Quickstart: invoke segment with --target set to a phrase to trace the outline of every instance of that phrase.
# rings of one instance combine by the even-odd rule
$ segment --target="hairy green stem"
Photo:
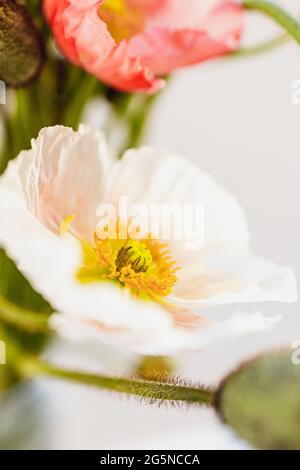
[[[12,344],[9,350],[9,361],[21,378],[32,378],[39,375],[44,375],[65,380],[71,381],[105,390],[113,391],[118,393],[137,396],[152,403],[157,402],[180,402],[190,404],[195,404],[213,406],[215,402],[215,391],[204,387],[192,387],[192,386],[174,383],[165,383],[157,378],[153,381],[147,380],[125,378],[111,377],[77,371],[69,370],[46,363],[28,355],[18,348],[17,345]],[[48,324],[48,315],[38,313],[23,309],[11,303],[0,296],[0,320],[5,323],[32,333],[41,333],[50,332]]]
[[[265,14],[274,20],[280,25],[300,44],[300,25],[299,21],[284,10],[283,8],[268,1],[262,0],[242,0],[242,6],[247,9],[259,11]]]
[[[19,375],[24,378],[30,378],[40,375],[45,375],[75,382],[119,393],[138,396],[150,402],[161,402],[165,401],[174,402],[181,402],[198,404],[213,405],[215,400],[215,391],[201,387],[193,387],[186,385],[160,382],[158,378],[152,381],[146,380],[111,377],[69,370],[45,363],[33,357],[29,357],[15,347],[10,347],[10,362],[16,370]],[[48,324],[48,315],[38,313],[18,307],[0,296],[0,320],[3,322],[31,333],[45,333],[50,332]]]
[[[21,366],[25,377],[29,377],[37,375],[44,375],[52,377],[71,381],[90,386],[123,394],[132,395],[140,397],[151,403],[158,402],[181,402],[189,404],[195,404],[213,406],[215,399],[215,391],[200,387],[191,387],[187,385],[180,385],[169,383],[162,383],[155,381],[149,381],[126,378],[120,378],[68,370],[34,359],[30,360],[26,359]]]

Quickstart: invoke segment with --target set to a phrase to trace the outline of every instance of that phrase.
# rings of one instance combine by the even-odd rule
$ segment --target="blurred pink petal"
[[[198,63],[218,56],[235,49],[239,42],[243,27],[243,10],[234,0],[191,0],[183,2],[176,0],[44,0],[44,12],[59,47],[68,59],[111,86],[124,91],[147,91],[152,94],[160,89],[164,83],[160,76],[170,73],[176,68]]]

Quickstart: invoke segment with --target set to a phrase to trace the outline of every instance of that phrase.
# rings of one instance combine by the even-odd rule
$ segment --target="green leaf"
[[[300,365],[293,364],[291,351],[286,352],[279,352],[260,357],[243,365],[225,379],[218,393],[219,397],[217,404],[219,412],[223,420],[233,428],[238,435],[252,444],[255,448],[278,450],[287,450],[300,449]]]
[[[39,73],[44,62],[45,52],[42,38],[39,31],[33,22],[24,6],[13,0],[0,0],[0,79],[4,81],[7,86],[17,88],[25,85],[33,80]]]

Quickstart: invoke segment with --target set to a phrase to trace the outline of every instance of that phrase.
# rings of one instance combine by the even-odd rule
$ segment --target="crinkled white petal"
[[[252,314],[242,313],[238,313],[221,322],[209,323],[206,327],[202,327],[193,329],[186,329],[175,327],[170,323],[167,325],[162,322],[161,327],[155,331],[144,331],[139,337],[135,334],[125,336],[122,332],[117,333],[113,336],[101,331],[97,331],[92,325],[88,325],[77,319],[59,314],[52,315],[51,324],[55,329],[68,338],[81,341],[90,340],[99,340],[121,346],[125,346],[138,353],[146,355],[169,355],[184,351],[198,351],[221,340],[231,338],[249,333],[262,332],[269,330],[281,319],[281,316],[271,317],[266,317],[262,314],[258,312]]]
[[[187,205],[195,207],[200,204],[204,212],[204,248],[208,245],[229,242],[239,246],[247,246],[249,241],[248,230],[243,210],[231,194],[230,194],[209,175],[201,171],[193,164],[183,157],[166,153],[149,147],[143,147],[139,149],[126,151],[121,161],[116,162],[107,180],[105,200],[117,206],[120,198],[125,196],[129,207],[138,204],[143,204],[150,209],[154,205],[177,205],[183,209]],[[190,240],[184,239],[180,240],[169,240],[173,255],[180,263],[184,261]]]
[[[234,303],[259,302],[270,301],[285,302],[289,303],[297,301],[297,289],[295,277],[291,267],[280,267],[270,261],[254,256],[248,251],[242,252],[225,246],[213,249],[186,264],[178,273],[179,281],[169,299],[174,303],[191,308],[195,308],[201,306]]]
[[[213,327],[203,330],[197,339],[194,343],[194,350],[198,349],[200,342],[202,348],[224,339],[233,338],[242,335],[250,333],[262,332],[267,331],[280,321],[282,317],[279,315],[272,317],[265,317],[261,312],[249,313],[240,312],[233,315],[223,322],[218,322],[214,323]]]
[[[96,212],[103,190],[104,180],[112,163],[103,134],[81,124],[77,133],[70,128],[59,126],[41,129],[38,138],[32,140],[32,146],[30,150],[21,152],[17,159],[9,164],[8,172],[11,181],[16,183],[25,196],[27,206],[33,215],[42,223],[51,230],[57,233],[61,222],[67,217],[71,215],[76,217],[73,224],[73,229],[79,235],[90,238],[94,231],[96,224]]]

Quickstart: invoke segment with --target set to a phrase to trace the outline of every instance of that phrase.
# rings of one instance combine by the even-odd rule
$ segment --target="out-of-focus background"
[[[157,104],[147,142],[185,155],[214,176],[236,195],[246,210],[252,237],[252,247],[255,252],[280,264],[293,266],[300,280],[300,232],[299,213],[300,191],[300,106],[291,103],[291,86],[293,81],[300,80],[300,48],[290,42],[270,53],[245,59],[223,59],[179,72],[172,79]],[[47,396],[47,409],[46,424],[26,444],[26,448],[111,449],[239,449],[248,447],[220,424],[212,410],[194,408],[186,409],[158,408],[103,392],[60,382],[47,380],[39,384]],[[284,345],[289,347],[294,340],[300,339],[300,305],[271,304],[223,307],[208,312],[212,318],[221,319],[239,309],[250,311],[264,310],[269,315],[283,314],[284,318],[270,333],[255,334],[224,341],[202,352],[182,355],[177,358],[180,374],[196,381],[211,385],[217,382],[238,363],[260,352]],[[130,356],[124,357],[122,352],[91,344],[87,346],[69,343],[65,345],[59,344],[53,346],[49,355],[54,359],[58,357],[68,365],[88,365],[98,372],[123,373],[137,358]],[[252,15],[247,22],[247,44],[272,37],[281,32],[263,15]],[[282,0],[277,3],[300,15],[300,0]]]

